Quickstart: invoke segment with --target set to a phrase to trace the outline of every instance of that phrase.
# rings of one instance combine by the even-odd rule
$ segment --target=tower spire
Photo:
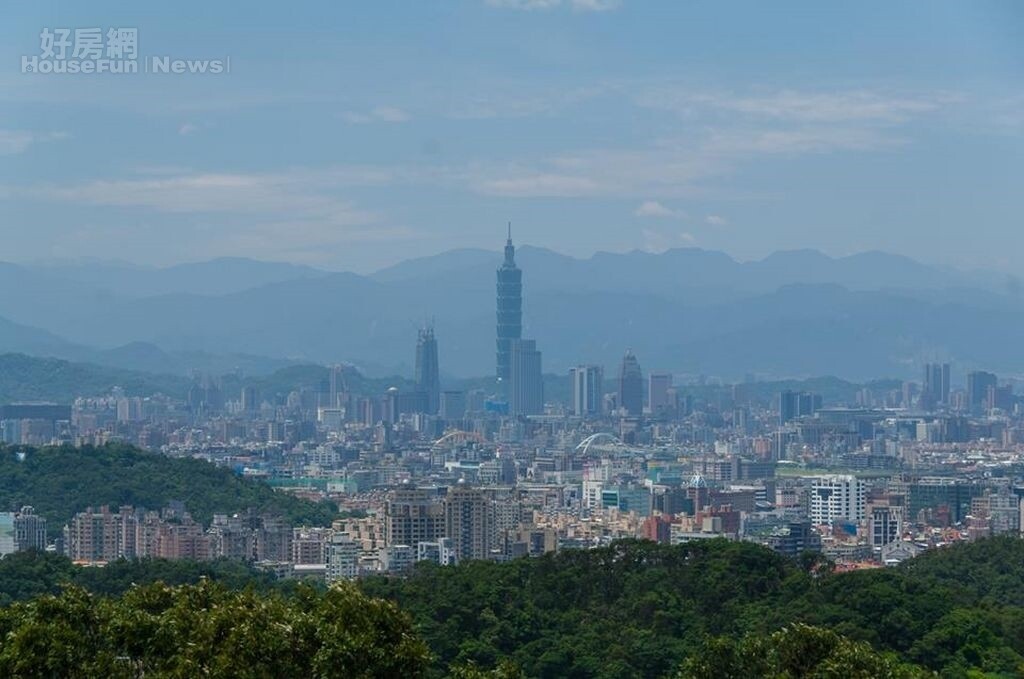
[[[504,250],[505,260],[503,265],[507,268],[515,268],[514,255],[515,250],[511,238],[511,223],[509,220],[508,225],[508,232],[507,241]]]

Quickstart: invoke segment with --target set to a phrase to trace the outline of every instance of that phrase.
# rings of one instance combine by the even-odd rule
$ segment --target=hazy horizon
[[[58,267],[63,265],[80,266],[94,265],[156,271],[183,266],[201,265],[221,260],[239,260],[267,264],[276,264],[303,267],[326,273],[353,273],[359,275],[372,275],[411,261],[434,258],[458,251],[489,253],[495,256],[496,264],[500,264],[502,243],[492,248],[482,247],[450,248],[403,258],[371,268],[334,268],[328,265],[309,264],[302,261],[232,255],[221,255],[200,259],[187,259],[161,264],[138,262],[116,258],[106,258],[93,256],[14,259],[0,259],[3,262],[29,267]],[[1016,270],[1002,271],[996,268],[961,266],[932,261],[916,257],[912,254],[878,249],[870,249],[840,253],[831,253],[818,248],[796,248],[773,250],[759,256],[741,257],[722,249],[693,246],[680,246],[658,250],[649,250],[634,248],[619,251],[597,250],[589,253],[575,254],[529,242],[520,244],[513,239],[517,249],[532,249],[545,251],[579,261],[586,261],[600,255],[627,255],[632,254],[661,255],[671,251],[695,251],[724,254],[739,264],[757,263],[779,254],[806,252],[819,254],[834,260],[873,254],[879,254],[906,258],[935,269],[964,273],[985,273],[1015,275]]]

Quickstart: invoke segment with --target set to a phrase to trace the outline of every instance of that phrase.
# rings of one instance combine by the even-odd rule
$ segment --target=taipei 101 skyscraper
[[[504,250],[504,262],[497,272],[497,312],[496,355],[498,390],[500,396],[507,398],[509,393],[509,383],[511,375],[512,349],[513,340],[520,339],[522,334],[522,272],[516,265],[514,259],[515,250],[511,238],[511,225],[509,224],[508,237]]]

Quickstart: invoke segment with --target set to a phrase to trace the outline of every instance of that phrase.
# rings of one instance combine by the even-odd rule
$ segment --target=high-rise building
[[[631,416],[638,416],[643,414],[643,380],[641,368],[638,360],[631,350],[627,350],[623,358],[620,370],[618,389],[618,406],[622,408]]]
[[[45,550],[47,545],[46,519],[36,514],[32,506],[23,506],[14,520],[16,546],[17,550]]]
[[[584,417],[600,415],[602,410],[603,400],[602,384],[603,380],[603,369],[596,365],[581,365],[570,369],[570,376],[573,392],[572,400],[573,414],[579,417]]]
[[[836,520],[843,518],[856,522],[865,518],[866,498],[866,485],[863,481],[852,475],[838,475],[819,479],[812,484],[809,501],[809,519],[816,525],[832,524]]]
[[[504,262],[497,272],[497,308],[496,371],[499,393],[507,396],[512,368],[512,342],[522,337],[522,272],[516,265],[514,259],[514,248],[511,238],[511,229],[509,225],[508,237],[504,251]]]
[[[248,414],[252,414],[259,410],[260,405],[259,400],[259,393],[255,386],[244,386],[241,391],[241,407],[242,411]]]
[[[667,373],[650,373],[648,383],[648,406],[651,413],[656,414],[664,412],[674,407],[674,404],[670,403],[669,392],[673,385],[673,378],[671,374]]]
[[[445,518],[443,504],[434,500],[429,490],[412,486],[404,486],[391,492],[385,504],[385,544],[390,545],[406,545],[413,546],[422,541],[433,541],[444,535],[444,524]]]
[[[327,558],[326,579],[330,582],[346,579],[354,579],[358,574],[359,545],[346,533],[334,533],[327,549]]]
[[[328,408],[338,408],[341,394],[346,391],[346,387],[343,368],[341,365],[336,364],[331,367],[329,374]]]
[[[541,353],[537,350],[535,340],[516,339],[511,341],[511,361],[509,399],[509,414],[513,416],[521,416],[538,415],[543,413],[543,387]]]
[[[490,545],[490,532],[488,523],[488,500],[480,489],[459,484],[450,488],[444,502],[445,516],[445,535],[452,539],[455,557],[459,561],[484,559],[488,557]]]
[[[455,420],[464,418],[467,410],[467,403],[466,392],[455,390],[441,392],[440,396],[439,409],[439,415],[446,420]]]
[[[779,424],[784,425],[795,418],[813,415],[821,407],[822,403],[821,396],[808,392],[796,392],[787,390],[780,393],[779,400]]]
[[[440,394],[440,385],[437,341],[432,326],[427,326],[419,331],[417,341],[415,361],[415,380],[418,390],[424,393],[426,397],[426,412],[430,414],[437,414],[439,408]]]
[[[871,544],[873,548],[880,548],[900,538],[902,531],[902,507],[888,506],[876,506],[871,509],[870,530]]]
[[[986,401],[988,397],[990,387],[996,387],[998,381],[996,375],[992,373],[983,371],[974,371],[967,374],[967,390],[968,406],[972,412],[978,412],[985,408]]]
[[[950,386],[950,363],[926,363],[924,367],[924,379],[922,393],[922,398],[926,406],[947,405],[949,400]]]

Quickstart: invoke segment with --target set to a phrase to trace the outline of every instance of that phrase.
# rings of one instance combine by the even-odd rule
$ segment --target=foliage
[[[0,559],[0,607],[46,594],[57,595],[65,585],[72,584],[83,588],[94,594],[110,596],[121,595],[134,585],[161,582],[171,585],[194,584],[204,579],[218,582],[231,589],[253,588],[260,591],[285,590],[296,581],[279,581],[271,574],[241,561],[225,559],[202,562],[183,560],[147,559],[114,561],[103,567],[81,567],[62,555],[31,551],[12,553]]]
[[[879,654],[867,643],[850,641],[828,630],[795,623],[768,636],[748,635],[738,642],[728,637],[719,637],[709,641],[695,654],[685,661],[677,675],[677,679],[747,679],[751,677],[782,677],[796,679],[913,679],[934,676],[924,669],[899,661],[894,654]]]
[[[422,675],[430,657],[426,646],[415,636],[409,619],[391,604],[364,596],[353,585],[337,585],[322,594],[305,588],[292,597],[233,590],[207,580],[175,588],[161,583],[132,588],[118,599],[101,599],[76,586],[56,596],[48,595],[0,610],[0,677],[183,677],[206,676],[264,677],[416,677]]]
[[[507,658],[531,677],[645,677],[669,675],[700,648],[705,655],[717,649],[728,658],[767,642],[780,630],[790,630],[783,641],[817,640],[838,658],[863,657],[867,663],[910,663],[952,678],[983,673],[1003,677],[1024,675],[1024,541],[1014,538],[995,538],[926,553],[901,567],[835,574],[815,563],[801,565],[752,544],[708,540],[672,547],[627,540],[599,550],[562,552],[503,564],[472,562],[455,568],[421,567],[407,580],[372,578],[361,583],[366,593],[391,599],[410,612],[437,659],[435,673],[452,667],[491,668]],[[828,676],[830,652],[811,676]],[[835,638],[792,625],[810,625],[835,634]],[[892,676],[916,676],[907,667]],[[882,653],[876,658],[868,656],[869,647]],[[766,676],[792,676],[780,671]]]
[[[276,491],[263,482],[237,476],[230,470],[195,458],[173,458],[120,444],[109,444],[105,446],[17,448],[26,455],[21,461],[13,448],[0,447],[0,511],[15,511],[23,505],[32,505],[38,514],[46,518],[50,534],[56,535],[73,514],[89,507],[131,505],[161,510],[170,501],[181,500],[197,521],[208,523],[214,513],[234,513],[253,508],[262,513],[280,514],[295,524],[328,525],[336,515],[334,508],[324,503],[316,503]]]

